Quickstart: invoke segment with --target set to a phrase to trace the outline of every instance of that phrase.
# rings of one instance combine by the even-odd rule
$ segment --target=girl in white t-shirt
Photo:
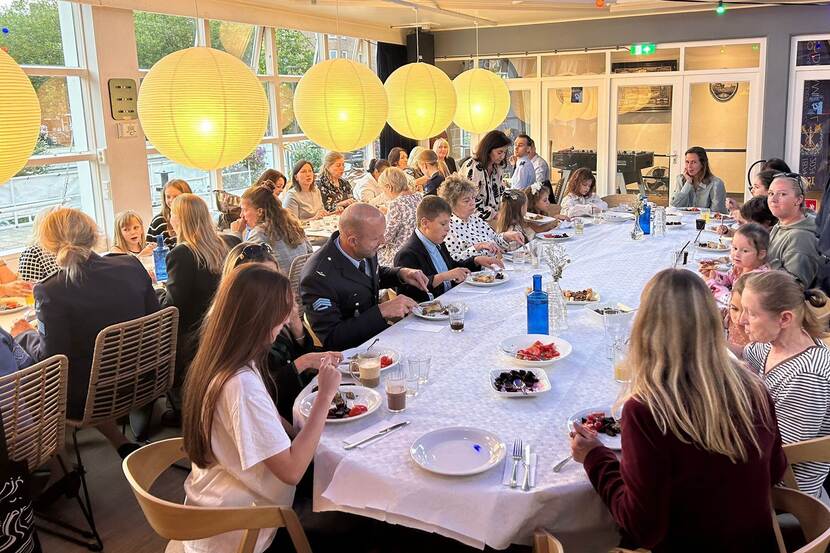
[[[264,505],[292,505],[295,488],[312,460],[325,424],[329,407],[340,383],[340,373],[327,357],[322,357],[318,377],[319,392],[305,425],[292,442],[265,385],[270,376],[264,369],[267,352],[281,329],[288,321],[294,301],[288,278],[265,264],[253,263],[238,268],[222,281],[203,326],[202,344],[189,369],[185,386],[183,425],[184,444],[193,468],[185,483],[186,504],[217,507]],[[184,543],[187,553],[236,551],[243,533],[239,531]],[[259,553],[265,550],[273,540],[276,530],[261,530],[254,552]]]

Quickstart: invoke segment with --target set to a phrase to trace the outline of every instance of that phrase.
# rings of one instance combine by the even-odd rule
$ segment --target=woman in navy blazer
[[[503,263],[495,257],[483,256],[470,257],[459,262],[453,260],[443,242],[449,231],[450,219],[452,212],[450,205],[443,199],[437,196],[426,196],[419,205],[416,212],[417,228],[398,252],[394,261],[394,266],[420,269],[428,278],[428,288],[436,298],[457,284],[463,282],[470,272],[495,264],[503,267]],[[406,283],[398,287],[398,291],[418,302],[428,301],[427,293]]]
[[[64,354],[69,358],[67,416],[74,419],[82,418],[86,400],[95,341],[99,332],[107,326],[141,317],[159,310],[159,304],[149,275],[139,260],[131,255],[100,256],[92,250],[99,238],[97,224],[88,216],[77,209],[61,208],[48,214],[41,225],[39,240],[45,250],[55,254],[59,272],[34,286],[34,292],[39,330],[35,330],[24,320],[16,322],[11,332],[34,360],[39,361],[57,354]],[[137,446],[129,443],[117,427],[115,420],[97,427],[122,455]]]

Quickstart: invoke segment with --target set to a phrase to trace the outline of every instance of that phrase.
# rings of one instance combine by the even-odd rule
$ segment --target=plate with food
[[[528,334],[507,338],[499,344],[500,351],[515,363],[523,366],[544,367],[567,357],[572,351],[572,345],[564,339],[548,335],[534,334]]]
[[[604,303],[599,305],[593,304],[588,304],[585,308],[595,320],[602,324],[603,322],[603,318],[607,316],[627,316],[631,317],[636,310],[622,303]]]
[[[438,300],[419,303],[412,311],[415,316],[428,320],[438,321],[449,320],[449,311],[448,307]]]
[[[401,354],[393,348],[377,347],[372,347],[372,353],[380,354],[380,372],[397,366],[400,362],[401,358]],[[356,354],[348,357],[344,357],[343,361],[338,366],[339,371],[346,375],[350,375],[349,366],[351,360],[356,358]]]
[[[666,215],[666,228],[681,228],[684,224],[681,217],[677,215]]]
[[[552,241],[556,242],[570,240],[572,237],[572,235],[566,232],[546,232],[544,233],[537,233],[536,236],[538,238],[545,241]]]
[[[465,282],[470,285],[484,287],[489,287],[501,285],[509,280],[509,275],[503,271],[496,272],[489,270],[485,270],[469,274]]]
[[[9,297],[0,299],[0,314],[6,314],[13,313],[25,310],[29,307],[25,302],[26,301],[22,298]]]
[[[527,212],[524,217],[526,221],[538,224],[546,224],[554,221],[555,219],[552,217],[534,213]]]
[[[489,375],[490,385],[496,394],[505,397],[518,398],[533,397],[551,390],[551,382],[543,369],[492,369]]]
[[[622,211],[612,211],[605,211],[602,215],[603,219],[609,222],[621,222],[634,220],[635,216],[633,213]]]
[[[327,418],[327,423],[340,423],[358,420],[367,416],[376,411],[383,403],[380,394],[375,390],[361,386],[341,387],[334,397]],[[299,405],[299,411],[306,419],[310,414],[312,405],[319,392],[315,391],[303,398]]]
[[[573,414],[567,421],[567,427],[569,432],[573,432],[573,422],[579,422],[584,426],[596,430],[598,438],[606,447],[616,450],[621,450],[621,434],[619,417],[613,416],[611,407],[596,407],[585,409]]]
[[[696,246],[699,250],[708,252],[721,253],[727,252],[731,249],[729,245],[725,244],[721,241],[701,241],[696,243]]]
[[[720,222],[724,224],[729,224],[735,222],[735,218],[730,215],[717,212],[710,214],[710,219]]]
[[[696,215],[701,213],[703,211],[699,208],[695,207],[682,207],[677,209],[682,213],[690,215]]]
[[[588,288],[583,290],[563,290],[563,295],[568,305],[584,305],[600,301],[600,294],[591,288]]]
[[[410,454],[414,462],[424,470],[446,476],[465,476],[478,474],[500,465],[506,454],[506,446],[499,437],[489,431],[468,427],[448,427],[431,431],[417,438],[410,447]]]

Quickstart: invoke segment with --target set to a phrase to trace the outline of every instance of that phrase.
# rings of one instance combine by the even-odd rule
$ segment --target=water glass
[[[408,357],[408,363],[416,369],[419,375],[419,383],[423,385],[427,384],[429,380],[429,376],[431,361],[431,357],[423,354],[416,354]]]
[[[413,397],[417,396],[419,392],[420,376],[420,363],[412,363],[410,360],[405,370],[405,379],[406,395],[409,397]]]
[[[584,219],[581,217],[576,217],[574,220],[575,235],[582,235],[584,232]]]
[[[524,247],[520,247],[512,252],[512,260],[514,264],[525,264],[527,260],[527,252]]]
[[[602,214],[602,210],[598,208],[592,206],[591,209],[592,221],[594,225],[598,225],[602,223],[602,219],[601,214]]]
[[[461,302],[456,302],[448,305],[450,327],[453,332],[462,332],[464,329],[464,321],[466,310],[466,305]]]
[[[655,236],[665,236],[666,232],[666,217],[665,208],[660,206],[653,208],[652,213],[653,218],[652,227],[652,234]]]

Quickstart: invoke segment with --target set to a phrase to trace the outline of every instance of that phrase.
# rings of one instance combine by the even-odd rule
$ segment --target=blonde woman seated
[[[445,178],[451,174],[458,171],[457,165],[455,159],[449,155],[450,153],[450,146],[448,140],[442,137],[437,139],[433,144],[432,150],[437,154],[439,169],[441,173]]]
[[[571,217],[580,216],[590,216],[594,210],[605,210],[609,206],[596,194],[596,179],[591,170],[587,168],[583,167],[573,171],[568,180],[565,196],[561,200],[561,214]]]
[[[589,479],[622,531],[624,547],[650,549],[653,553],[676,552],[777,552],[770,503],[770,488],[782,479],[786,464],[771,399],[762,382],[729,355],[718,310],[705,282],[691,271],[670,269],[658,273],[645,287],[631,333],[629,353],[623,364],[631,379],[620,400],[623,404],[621,424],[622,458],[599,442],[596,432],[575,422],[571,445],[574,460],[583,464]]]
[[[739,322],[744,325],[751,342],[742,349],[732,348],[747,361],[750,369],[762,379],[774,401],[778,425],[784,443],[792,443],[830,435],[830,352],[823,342],[826,326],[819,322],[811,308],[821,308],[827,303],[827,296],[819,290],[805,290],[794,277],[782,271],[771,271],[748,275],[741,299],[742,312]],[[818,497],[826,503],[830,503],[822,485],[828,474],[830,463],[797,463],[793,468],[800,490]]]
[[[525,243],[524,234],[515,230],[498,233],[478,215],[476,208],[476,199],[479,189],[471,180],[458,174],[452,174],[440,185],[439,194],[451,207],[453,214],[450,220],[450,230],[444,242],[452,258],[459,262],[478,255],[496,255],[510,248],[510,241],[520,245]]]
[[[378,250],[378,259],[381,266],[393,266],[395,256],[416,227],[416,215],[417,207],[423,197],[422,193],[414,193],[410,190],[405,173],[399,169],[390,166],[380,177],[380,182],[388,199],[386,215],[386,223],[383,243]]]

